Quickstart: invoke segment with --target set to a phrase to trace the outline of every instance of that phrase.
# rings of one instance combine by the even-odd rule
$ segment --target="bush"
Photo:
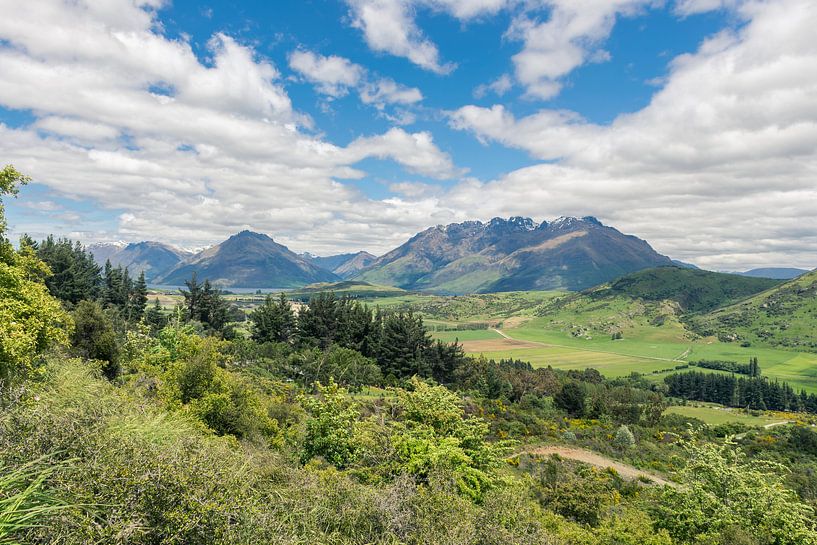
[[[89,301],[80,301],[73,313],[75,328],[71,339],[72,345],[77,355],[87,359],[97,360],[103,363],[102,369],[105,376],[111,379],[115,378],[119,372],[118,357],[118,349],[115,332],[111,321],[98,303]]]
[[[624,449],[630,448],[635,445],[636,441],[634,436],[630,429],[625,425],[621,425],[617,430],[613,441],[615,445],[619,448]]]

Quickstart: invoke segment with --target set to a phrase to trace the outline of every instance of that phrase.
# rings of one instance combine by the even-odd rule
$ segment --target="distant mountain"
[[[746,271],[735,273],[740,275],[750,277],[767,278],[785,280],[789,280],[797,277],[809,272],[808,270],[796,268],[757,268]]]
[[[98,264],[102,265],[109,260],[114,267],[121,266],[128,269],[131,275],[135,276],[144,271],[147,280],[151,282],[159,276],[167,272],[184,260],[190,257],[192,253],[158,242],[147,241],[123,245],[119,243],[100,243],[88,247]]]
[[[653,301],[670,300],[677,302],[682,310],[689,312],[705,312],[735,302],[779,285],[780,281],[764,278],[750,278],[734,274],[720,273],[701,270],[675,267],[662,267],[660,268],[644,270],[629,274],[615,280],[608,285],[595,290],[590,294],[596,298],[611,295],[620,295]]]
[[[795,350],[817,352],[817,328],[815,328],[815,316],[817,316],[817,271],[811,271],[745,300],[695,318],[690,322],[697,334],[717,336],[722,341],[740,342],[741,344],[774,346]]]
[[[98,264],[103,265],[110,257],[123,249],[128,244],[123,242],[116,242],[110,243],[104,242],[106,243],[94,243],[86,246],[86,248],[92,255]]]
[[[692,269],[700,269],[697,265],[690,263],[689,263],[674,259],[672,259],[672,264],[676,266],[681,268]]]
[[[323,257],[317,256],[307,253],[301,254],[302,257],[309,262],[321,268],[332,272],[345,279],[351,277],[361,270],[369,266],[376,260],[377,257],[365,251],[361,251],[356,253],[349,253]]]
[[[536,223],[530,218],[514,217],[509,219],[496,218],[488,222],[472,221],[427,229],[378,259],[354,278],[372,283],[397,286],[404,289],[456,294],[460,293],[557,289],[580,290],[606,282],[625,274],[647,268],[672,265],[672,261],[651,248],[647,242],[604,225],[593,217],[563,217],[551,222]]]
[[[266,288],[287,288],[298,287],[318,282],[332,282],[340,280],[338,276],[311,263],[266,235],[247,231],[242,231],[223,242],[197,254],[156,279],[155,284],[181,285],[195,272],[200,280],[208,279],[212,282],[223,287]]]

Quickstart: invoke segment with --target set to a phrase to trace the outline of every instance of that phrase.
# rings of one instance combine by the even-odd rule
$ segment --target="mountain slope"
[[[320,268],[333,272],[342,278],[348,278],[354,275],[361,270],[369,266],[376,260],[377,257],[365,251],[361,251],[356,253],[349,253],[323,257],[317,256],[308,253],[300,254],[304,259]]]
[[[96,244],[88,247],[97,262],[102,265],[109,260],[114,267],[122,266],[127,269],[133,277],[141,272],[145,273],[146,278],[150,283],[156,278],[172,269],[184,260],[192,256],[192,253],[158,242],[147,241],[145,242],[131,243],[123,246],[119,244]]]
[[[623,234],[591,217],[580,218],[561,218],[551,223],[538,224],[529,218],[514,217],[507,220],[496,218],[486,223],[473,221],[430,228],[418,234],[404,244],[381,257],[354,278],[370,282],[397,286],[404,289],[432,291],[442,293],[457,293],[560,289],[579,290],[605,282],[622,275],[646,268],[672,265],[671,259],[657,253],[643,240]]]
[[[267,235],[246,231],[242,231],[219,244],[203,251],[184,262],[179,264],[167,273],[156,279],[156,283],[171,285],[181,285],[195,272],[200,280],[207,279],[216,284],[224,287],[265,288],[281,288],[298,287],[317,282],[328,282],[337,281],[339,277],[308,262],[284,246],[277,243]]]
[[[690,324],[700,335],[715,335],[722,340],[782,347],[817,352],[817,271],[813,271],[756,295],[746,300],[692,319]]]
[[[654,301],[669,300],[676,301],[685,312],[705,312],[741,300],[778,285],[779,281],[763,278],[754,278],[731,274],[675,267],[663,267],[639,271],[614,280],[610,285],[593,291],[592,295],[597,298],[609,295],[621,295]]]

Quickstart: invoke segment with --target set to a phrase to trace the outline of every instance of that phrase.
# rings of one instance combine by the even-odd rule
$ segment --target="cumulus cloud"
[[[447,74],[455,68],[455,64],[442,62],[438,48],[419,28],[414,21],[414,11],[420,7],[447,13],[463,21],[483,15],[496,13],[508,4],[508,0],[346,0],[350,8],[352,25],[362,31],[367,44],[372,50],[406,58],[411,62],[426,70],[441,74]]]
[[[600,62],[609,59],[609,53],[599,49],[600,45],[609,35],[618,16],[633,14],[646,5],[652,4],[652,0],[590,0],[579,2],[572,0],[546,0],[542,3],[549,8],[549,15],[546,21],[540,21],[538,16],[524,12],[515,19],[507,34],[510,38],[524,42],[523,49],[513,57],[517,80],[526,87],[529,96],[548,100],[558,94],[562,86],[561,78],[587,62]]]
[[[435,145],[429,133],[411,133],[397,129],[359,139],[344,148],[310,134],[311,120],[293,107],[274,64],[226,34],[216,34],[208,45],[209,59],[199,59],[185,40],[164,37],[155,11],[162,5],[157,1],[62,2],[58,0],[25,3],[0,0],[0,8],[15,15],[0,20],[0,106],[33,112],[34,123],[18,127],[0,124],[0,155],[61,195],[92,200],[119,214],[118,238],[167,240],[188,245],[209,244],[243,227],[272,233],[297,248],[328,252],[340,238],[343,246],[383,247],[401,231],[380,216],[404,223],[406,215],[389,212],[405,205],[371,200],[340,180],[365,175],[354,164],[371,157],[394,161],[410,171],[439,178],[458,174],[449,156]],[[326,66],[315,56],[314,77],[333,78],[338,86],[353,79],[333,73],[334,60]]]
[[[423,97],[419,89],[399,84],[388,78],[380,78],[370,75],[365,68],[339,56],[324,56],[305,50],[297,50],[290,55],[290,66],[317,85],[318,91],[332,97],[346,96],[350,88],[357,88],[361,101],[365,104],[370,104],[382,111],[387,104],[410,105],[419,102]]]
[[[595,214],[649,239],[661,250],[704,266],[730,268],[797,261],[797,265],[814,268],[817,243],[817,89],[817,45],[810,37],[817,22],[817,5],[807,0],[783,0],[772,3],[748,3],[739,7],[738,15],[747,23],[736,32],[722,32],[705,41],[696,52],[674,59],[666,84],[642,111],[620,116],[609,126],[591,124],[573,112],[546,110],[518,119],[500,104],[489,108],[466,106],[450,113],[450,126],[471,132],[484,141],[494,141],[529,152],[534,157],[553,162],[522,169],[491,183],[466,185],[450,195],[462,206],[471,198],[492,205],[494,212]]]
[[[382,109],[385,104],[397,104],[408,105],[416,103],[422,100],[423,96],[419,89],[409,87],[399,84],[388,78],[382,78],[372,83],[368,83],[361,89],[360,94],[361,99],[364,103],[375,105],[378,109]]]
[[[296,50],[290,55],[289,60],[290,67],[300,73],[310,81],[317,84],[321,92],[334,97],[338,97],[347,94],[349,88],[357,86],[365,72],[365,68],[337,55],[322,56],[310,51],[302,50]]]
[[[474,97],[479,99],[484,97],[490,93],[496,94],[498,96],[502,96],[512,88],[513,84],[509,75],[504,73],[502,76],[487,84],[481,84],[475,88],[473,93]]]

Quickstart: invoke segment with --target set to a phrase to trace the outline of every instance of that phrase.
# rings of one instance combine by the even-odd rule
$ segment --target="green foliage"
[[[655,301],[670,300],[676,301],[684,310],[691,312],[705,312],[753,295],[778,285],[779,281],[769,279],[748,277],[702,270],[673,267],[663,267],[636,272],[622,277],[610,283],[610,287],[593,293],[594,297],[603,297],[607,295],[621,295]]]
[[[4,239],[0,231],[0,382],[7,381],[17,375],[23,375],[32,370],[38,357],[50,346],[65,344],[72,325],[71,319],[63,310],[59,302],[50,295],[42,280],[49,275],[48,268],[36,257],[31,247],[25,245],[16,253]]]
[[[214,288],[208,280],[199,284],[195,272],[191,279],[186,281],[187,290],[181,289],[180,291],[184,299],[184,304],[187,319],[199,322],[211,330],[223,334],[229,318],[229,307],[220,290]]]
[[[252,339],[259,343],[272,342],[289,343],[295,334],[295,316],[287,297],[281,292],[276,302],[271,295],[267,295],[263,304],[256,308],[249,317],[252,323]]]
[[[83,300],[92,300],[98,297],[102,280],[100,273],[101,269],[96,263],[92,255],[80,243],[65,239],[55,240],[53,236],[49,236],[35,247],[37,256],[47,264],[52,274],[46,279],[46,283],[52,295],[63,301],[74,305]]]
[[[22,545],[17,537],[26,530],[43,526],[48,517],[68,507],[46,487],[46,482],[54,471],[44,460],[38,459],[15,468],[7,468],[0,464],[0,545]]]
[[[616,431],[613,441],[618,448],[625,449],[633,447],[636,443],[635,438],[631,430],[625,425],[621,425]]]
[[[501,482],[497,470],[503,465],[503,456],[507,454],[510,445],[505,442],[491,442],[487,440],[489,428],[486,422],[478,418],[466,418],[460,398],[443,386],[432,386],[414,377],[410,382],[411,390],[397,390],[399,408],[402,412],[402,424],[394,426],[391,439],[397,456],[395,471],[408,473],[426,482],[434,474],[441,471],[451,475],[459,492],[475,501],[481,501],[486,491]]]
[[[587,391],[583,384],[575,382],[566,382],[559,392],[554,397],[554,404],[572,416],[579,417],[586,415]]]
[[[748,458],[744,452],[728,443],[723,445],[686,443],[687,463],[681,473],[682,487],[665,489],[661,502],[654,507],[657,526],[666,530],[680,543],[729,543],[723,539],[734,532],[735,528],[744,529],[746,536],[754,536],[762,545],[807,545],[817,543],[813,509],[799,501],[795,494],[783,486],[782,476],[786,471],[785,467],[776,463]]]
[[[319,395],[315,397],[304,397],[302,401],[309,415],[306,425],[306,433],[302,448],[302,460],[307,461],[316,456],[322,457],[328,462],[340,468],[346,467],[355,461],[358,453],[358,444],[355,438],[355,427],[359,414],[355,404],[350,401],[345,391],[331,379],[326,386],[319,383],[315,384]]]
[[[118,347],[115,333],[110,319],[105,313],[99,304],[91,301],[80,301],[73,313],[73,318],[75,326],[71,339],[72,345],[77,354],[84,358],[95,360],[103,362],[103,372],[109,378],[113,378],[119,373]]]

